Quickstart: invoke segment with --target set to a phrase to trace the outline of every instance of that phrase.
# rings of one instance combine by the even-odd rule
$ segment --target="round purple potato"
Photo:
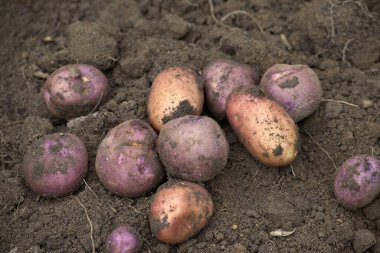
[[[105,246],[106,249],[106,253],[137,253],[140,247],[140,243],[138,238],[133,229],[126,225],[121,225],[116,228],[108,235]]]
[[[45,101],[49,110],[54,116],[65,119],[70,119],[87,114],[96,109],[96,107],[104,102],[109,92],[108,81],[102,72],[93,66],[84,64],[71,64],[60,68],[54,71],[45,82],[44,91],[43,93]]]
[[[207,104],[209,109],[217,120],[221,120],[225,118],[226,112],[226,104],[229,96],[233,90],[240,86],[248,86],[258,84],[258,75],[252,68],[247,65],[238,63],[230,60],[216,60],[204,68],[203,73],[203,77],[205,81],[205,89]]]
[[[260,87],[267,95],[271,97],[281,105],[282,105],[295,122],[297,122],[312,114],[317,108],[322,98],[322,88],[318,77],[312,69],[305,65],[298,65],[276,64],[267,70],[264,74],[261,80]]]
[[[355,210],[364,206],[373,201],[376,196],[380,193],[380,162],[374,155],[357,155],[345,161],[338,171],[334,183],[334,190],[335,196],[339,203],[350,209]]]
[[[67,195],[75,190],[79,185],[85,176],[87,169],[88,158],[86,149],[82,141],[74,135],[66,133],[57,133],[45,136],[33,142],[28,152],[25,154],[23,162],[23,172],[26,183],[32,190],[42,196],[49,196],[58,197]]]
[[[159,135],[157,143],[158,152],[162,162],[166,168],[168,175],[181,179],[189,181],[207,181],[213,179],[225,166],[227,162],[229,147],[228,143],[222,130],[216,121],[208,117],[192,115],[188,115],[183,117],[171,120],[164,125]]]
[[[140,196],[156,188],[163,177],[163,170],[156,151],[155,146],[157,135],[153,129],[146,123],[139,119],[126,121],[112,129],[109,132],[99,145],[96,158],[96,171],[101,182],[111,193],[132,198]]]

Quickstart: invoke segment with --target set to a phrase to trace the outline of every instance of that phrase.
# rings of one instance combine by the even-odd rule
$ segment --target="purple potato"
[[[225,118],[226,114],[226,104],[229,96],[233,90],[240,86],[251,86],[257,84],[257,86],[259,81],[257,73],[252,68],[247,65],[238,63],[230,60],[216,60],[204,68],[203,73],[203,77],[205,81],[205,89],[207,105],[209,109],[217,120],[221,120]]]
[[[42,196],[49,196],[58,197],[68,195],[76,189],[84,178],[87,171],[87,164],[88,160],[86,148],[81,140],[74,135],[66,133],[54,133],[56,134],[47,135],[33,142],[28,152],[25,154],[23,164],[23,171],[26,184],[35,192]]]
[[[105,246],[106,250],[106,253],[137,253],[140,247],[140,243],[138,238],[136,234],[133,229],[126,225],[121,225],[116,228],[108,235]]]
[[[44,91],[44,98],[48,108],[53,115],[60,118],[70,119],[87,114],[96,109],[96,107],[104,102],[109,92],[108,81],[102,72],[93,66],[84,64],[71,64],[60,68],[54,71],[45,82]]]
[[[157,145],[158,152],[162,162],[166,168],[167,173],[173,177],[189,181],[207,181],[213,179],[225,166],[227,162],[229,147],[228,143],[222,130],[216,121],[208,117],[189,115],[180,118],[174,119],[165,124],[160,133],[158,138]]]
[[[260,87],[265,93],[276,101],[282,106],[283,106],[290,116],[297,122],[309,116],[317,109],[322,98],[322,88],[318,77],[312,69],[305,65],[298,65],[276,64],[267,70],[264,74],[261,80]]]
[[[350,209],[355,210],[364,206],[373,201],[376,196],[380,193],[380,162],[374,155],[357,155],[345,161],[338,171],[334,183],[334,190],[335,196],[339,203]]]
[[[99,146],[96,158],[96,171],[101,182],[111,193],[132,198],[140,196],[156,188],[163,177],[163,170],[157,154],[155,150],[155,142],[158,136],[153,129],[146,123],[140,120],[129,120],[121,124],[110,130]]]

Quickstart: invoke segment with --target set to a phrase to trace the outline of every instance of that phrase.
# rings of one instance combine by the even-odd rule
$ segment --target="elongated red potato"
[[[204,228],[210,219],[214,210],[214,206],[210,195],[206,189],[198,184],[184,181],[170,181],[159,188],[152,201],[150,209],[149,220],[152,232],[157,239],[168,244],[176,244],[184,242]]]
[[[155,78],[151,87],[147,103],[149,120],[152,126],[158,131],[160,131],[163,125],[171,119],[178,118],[187,115],[200,115],[202,111],[204,100],[203,83],[201,80],[191,69],[182,67],[173,67],[162,71]]]
[[[251,154],[264,164],[272,166],[285,166],[289,164],[295,159],[298,152],[299,138],[298,128],[294,121],[280,105],[266,96],[258,87],[241,87],[231,94],[227,103],[227,117],[234,131],[238,136],[240,141]]]

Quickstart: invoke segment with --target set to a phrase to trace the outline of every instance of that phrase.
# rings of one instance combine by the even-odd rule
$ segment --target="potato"
[[[155,150],[155,143],[157,135],[153,129],[146,123],[140,120],[135,119],[124,122],[111,130],[109,132],[99,145],[96,158],[96,171],[101,182],[111,193],[132,198],[140,196],[156,188],[163,177],[163,170],[157,154]]]
[[[149,120],[152,126],[158,131],[160,131],[163,125],[170,120],[176,118],[187,115],[200,115],[202,111],[204,100],[203,87],[203,83],[191,69],[182,67],[172,67],[160,72],[155,78],[151,87],[147,103]]]
[[[67,195],[71,193],[77,188],[84,178],[87,171],[87,161],[88,163],[87,151],[82,141],[74,135],[66,133],[55,133],[43,137],[33,142],[27,153],[25,154],[23,162],[23,173],[26,184],[35,192],[42,196],[47,196],[58,197]]]
[[[189,181],[206,181],[210,180],[220,173],[227,163],[229,146],[224,133],[216,121],[208,117],[204,117],[195,115],[188,115],[183,117],[171,120],[163,126],[157,141],[157,147],[160,158],[166,169],[169,176]]]
[[[335,196],[339,203],[349,209],[355,210],[368,204],[376,198],[380,192],[380,161],[375,156],[363,154],[351,157],[351,158],[344,162],[337,172],[334,183],[334,190]]]
[[[60,68],[53,72],[46,81],[43,92],[45,101],[50,112],[57,117],[66,119],[70,119],[87,114],[94,110],[105,101],[109,92],[108,80],[101,71],[91,65],[81,64],[71,64]]]
[[[240,87],[229,96],[226,109],[227,117],[234,131],[237,135],[240,141],[251,154],[264,164],[272,166],[284,166],[289,164],[295,159],[298,152],[299,140],[298,128],[292,119],[281,106],[274,101],[270,99],[257,87]]]
[[[264,74],[259,85],[265,93],[283,106],[290,116],[297,122],[305,118],[313,113],[317,109],[322,98],[322,88],[317,75],[312,69],[305,65],[297,65],[277,64],[268,69]]]
[[[204,228],[210,219],[214,211],[214,206],[210,195],[204,187],[194,183],[183,181],[170,181],[159,188],[159,190],[154,196],[150,206],[149,221],[152,232],[157,239],[168,244],[178,244],[184,242]]]
[[[233,90],[240,86],[250,86],[259,84],[258,75],[252,68],[247,65],[238,63],[230,60],[221,60],[221,59],[212,62],[203,69],[203,77],[205,81],[205,91],[207,106],[217,120],[223,120],[225,117],[227,99]]]
[[[136,253],[138,252],[140,247],[140,243],[138,237],[134,231],[130,226],[126,225],[120,225],[111,232],[108,236],[106,240],[105,247],[105,252],[108,253]]]

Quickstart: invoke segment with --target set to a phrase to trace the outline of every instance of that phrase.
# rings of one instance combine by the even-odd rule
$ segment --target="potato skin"
[[[154,129],[160,131],[163,125],[170,120],[176,118],[187,115],[200,115],[202,111],[204,101],[203,84],[202,79],[199,78],[191,69],[183,67],[173,67],[162,71],[155,78],[151,87],[147,103],[149,120]]]
[[[337,200],[340,204],[349,209],[355,210],[368,204],[376,198],[380,192],[380,161],[375,156],[362,154],[360,155],[354,156],[344,162],[337,172],[334,183],[334,193]]]
[[[138,252],[140,247],[140,243],[138,238],[133,229],[127,225],[120,225],[114,229],[108,236],[106,240],[105,247],[105,252],[108,253],[136,253]]]
[[[45,82],[43,94],[45,101],[50,112],[55,116],[60,118],[69,119],[84,115],[89,113],[106,100],[109,92],[108,80],[101,71],[91,65],[81,64],[71,64],[62,67],[54,71]]]
[[[276,64],[267,70],[262,77],[260,84],[261,89],[269,96],[282,105],[291,117],[297,122],[312,114],[318,107],[322,98],[322,88],[318,77],[312,69],[305,65]]]
[[[290,164],[296,157],[298,153],[299,139],[298,127],[282,107],[274,101],[270,99],[257,87],[240,87],[230,95],[227,104],[227,117],[234,131],[237,135],[240,141],[249,152],[261,162],[267,165],[274,166],[285,166]]]
[[[184,242],[204,228],[213,214],[214,210],[214,206],[210,195],[206,189],[198,184],[184,181],[176,181],[169,181],[159,188],[159,190],[154,196],[150,208],[149,219],[151,230],[155,237],[161,241],[170,244],[178,244]]]
[[[88,160],[87,151],[82,141],[74,135],[66,133],[55,133],[43,137],[33,142],[28,152],[25,154],[23,162],[23,173],[26,184],[35,192],[42,196],[53,197],[58,197],[67,195],[73,192],[79,185],[85,176],[87,169],[87,164]]]
[[[207,106],[217,120],[225,120],[227,99],[233,90],[240,86],[251,86],[259,84],[258,74],[248,65],[238,63],[231,60],[221,59],[212,62],[203,69],[203,77],[205,81],[205,91]]]
[[[145,122],[136,119],[124,122],[109,131],[109,132],[99,145],[95,163],[96,171],[101,182],[111,193],[132,198],[140,196],[154,189],[163,178],[163,170],[157,154],[155,150],[155,143],[157,135],[153,129]]]
[[[207,181],[213,179],[226,165],[228,157],[229,145],[222,130],[216,121],[208,117],[193,115],[189,115],[169,121],[164,125],[159,135],[157,142],[157,148],[160,158],[166,169],[168,175],[188,181]]]

